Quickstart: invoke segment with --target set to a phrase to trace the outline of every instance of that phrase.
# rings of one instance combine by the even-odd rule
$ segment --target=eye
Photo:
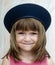
[[[38,32],[31,32],[31,35],[38,35]]]
[[[33,32],[33,33],[30,34],[34,34],[34,35],[38,33]]]
[[[19,32],[18,34],[25,34],[23,32]]]

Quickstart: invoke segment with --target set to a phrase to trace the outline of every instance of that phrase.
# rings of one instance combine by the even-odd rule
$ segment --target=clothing
[[[47,65],[47,55],[46,58],[41,62],[36,62],[30,63],[26,63],[22,61],[15,62],[14,58],[12,57],[10,57],[10,65]]]

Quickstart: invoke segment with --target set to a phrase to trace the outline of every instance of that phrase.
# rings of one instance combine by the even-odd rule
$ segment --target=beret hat
[[[38,20],[44,25],[46,31],[49,27],[51,22],[51,17],[49,13],[46,9],[39,5],[30,3],[25,3],[27,4],[21,4],[14,7],[9,10],[6,14],[4,18],[4,24],[9,33],[11,32],[11,29],[14,23],[18,20],[22,18],[29,18],[27,17],[31,18],[30,17],[34,18]]]

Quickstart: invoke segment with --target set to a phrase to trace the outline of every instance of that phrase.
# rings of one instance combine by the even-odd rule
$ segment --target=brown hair
[[[37,41],[38,45],[37,43],[34,48],[33,47],[32,51],[34,54],[35,58],[32,60],[37,61],[42,61],[46,56],[47,54],[49,58],[49,55],[46,50],[45,48],[46,44],[46,36],[44,26],[40,23],[41,22],[33,18],[24,18],[19,20],[13,25],[10,35],[10,50],[9,51],[10,55],[14,57],[15,61],[20,60],[19,56],[20,54],[20,50],[16,44],[15,33],[16,30],[23,30],[24,31],[29,30],[38,31],[39,35],[38,33],[39,36],[38,39],[38,43]]]

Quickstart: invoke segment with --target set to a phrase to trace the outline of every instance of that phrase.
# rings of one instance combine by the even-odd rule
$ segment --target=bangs
[[[31,18],[24,18],[26,19],[21,19],[16,22],[17,24],[16,26],[16,30],[20,30],[27,31],[31,30],[34,31],[38,31],[39,30],[38,25],[35,19]]]

